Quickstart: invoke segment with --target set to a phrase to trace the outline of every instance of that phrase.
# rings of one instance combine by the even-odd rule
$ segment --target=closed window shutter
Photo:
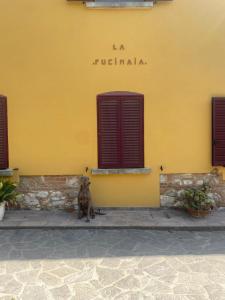
[[[218,97],[212,99],[212,165],[215,166],[225,166],[225,98],[218,98]]]
[[[120,100],[110,97],[98,96],[97,100],[98,102],[98,154],[99,168],[117,168],[120,164],[120,131]]]
[[[144,167],[144,115],[143,117],[144,111],[144,101],[143,96],[130,96],[124,97],[121,101],[121,127],[122,161],[122,167],[128,168],[131,167],[136,168]]]
[[[112,93],[99,95],[97,99],[98,111],[98,168],[140,168],[144,167],[144,99],[143,95],[129,93],[127,94],[121,93],[112,94]]]
[[[0,169],[6,169],[9,167],[8,158],[8,134],[7,115],[7,99],[5,96],[1,96],[0,94]]]

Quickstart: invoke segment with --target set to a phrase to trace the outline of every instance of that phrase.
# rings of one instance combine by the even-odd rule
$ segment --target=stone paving
[[[218,209],[206,218],[194,218],[189,216],[185,211],[173,209],[152,209],[147,208],[143,209],[104,209],[105,215],[96,215],[96,218],[89,223],[85,222],[86,219],[78,220],[76,212],[70,213],[63,211],[42,211],[20,210],[13,210],[7,211],[4,220],[0,224],[0,228],[9,228],[13,229],[22,228],[72,228],[76,229],[83,228],[112,228],[116,229],[121,228],[150,229],[169,230],[167,229],[180,230],[225,230],[225,209],[223,208]]]
[[[14,299],[33,300],[55,299],[86,300],[92,299],[99,300],[115,299],[134,300],[217,300],[225,299],[225,239],[224,232],[175,232],[140,230],[38,230],[0,230],[0,299],[10,300]]]

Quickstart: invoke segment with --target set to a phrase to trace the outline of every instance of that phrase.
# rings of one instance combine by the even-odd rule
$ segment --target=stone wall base
[[[44,209],[48,210],[53,209],[64,209],[69,210],[74,208],[74,204],[76,204],[80,186],[79,180],[80,176],[20,176],[20,180],[18,188],[18,192],[21,193],[18,206],[23,209],[30,209],[39,210]]]
[[[211,173],[198,173],[186,174],[182,173],[176,174],[164,174],[160,175],[160,202],[162,207],[173,207],[175,199],[179,197],[180,193],[186,188],[190,187],[194,187],[202,185],[205,182],[209,183],[212,188],[210,193],[210,197],[214,199],[218,207],[225,207],[225,182],[223,179],[222,174],[219,174],[216,170]]]
[[[58,209],[69,210],[74,209],[74,207],[77,203],[77,199],[80,187],[80,176],[73,175],[66,176],[54,175],[52,176],[20,176],[20,180],[18,188],[18,191],[21,195],[18,207],[24,209],[45,210]],[[174,174],[160,174],[160,202],[162,207],[174,207],[174,201],[185,188],[199,186],[205,182],[209,182],[212,188],[210,195],[219,207],[225,207],[225,182],[223,179],[222,175],[216,172],[210,173],[196,173],[188,174],[184,173]]]

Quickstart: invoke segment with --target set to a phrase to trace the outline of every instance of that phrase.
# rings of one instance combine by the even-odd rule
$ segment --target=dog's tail
[[[101,209],[97,209],[96,211],[95,209],[95,214],[100,215],[106,215],[106,213],[102,212],[101,213]]]

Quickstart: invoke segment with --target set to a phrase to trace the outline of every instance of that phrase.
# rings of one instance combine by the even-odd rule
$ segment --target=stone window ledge
[[[112,8],[117,7],[115,8],[126,7],[128,8],[139,7],[149,8],[153,7],[153,1],[96,1],[86,1],[85,3],[87,8]]]
[[[11,169],[7,168],[9,169],[4,169],[0,170],[0,177],[3,176],[7,177],[8,175],[8,177],[13,176],[13,169]]]
[[[92,168],[91,171],[92,175],[103,175],[120,174],[147,174],[151,173],[151,169],[149,168],[126,168],[120,169],[122,168],[114,169],[104,169]]]

